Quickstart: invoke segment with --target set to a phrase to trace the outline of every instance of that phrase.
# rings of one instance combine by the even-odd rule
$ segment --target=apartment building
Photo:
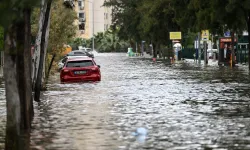
[[[87,38],[87,39],[92,37],[94,32],[94,34],[95,34],[99,32],[103,32],[110,28],[111,23],[111,12],[112,14],[111,8],[104,7],[102,6],[105,0],[75,0],[73,1],[69,1],[74,3],[72,3],[73,8],[76,12],[78,16],[78,20],[75,21],[75,23],[78,27],[76,37]],[[64,0],[66,1],[68,0]]]

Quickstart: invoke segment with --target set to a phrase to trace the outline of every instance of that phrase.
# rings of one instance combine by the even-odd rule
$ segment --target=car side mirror
[[[99,69],[100,67],[100,65],[96,65],[98,66]]]

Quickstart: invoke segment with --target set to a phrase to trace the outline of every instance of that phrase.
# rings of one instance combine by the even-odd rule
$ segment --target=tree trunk
[[[248,44],[249,42],[248,47],[248,66],[250,71],[250,11],[248,14],[248,19],[247,17],[248,21],[247,19],[248,33]]]
[[[234,31],[232,31],[232,36],[231,41],[232,39],[231,43],[232,47],[231,45],[231,56],[232,56],[231,60],[232,58],[231,62],[231,66],[234,67],[235,65],[235,51],[234,47],[235,43],[234,45],[235,41]]]
[[[34,115],[33,103],[32,90],[31,70],[31,30],[31,19],[30,21],[31,14],[31,10],[29,9],[25,9],[24,12],[24,40],[25,38],[24,45],[24,53],[23,51],[24,65],[24,85],[25,93],[24,91],[25,97],[25,114],[24,114],[26,119],[25,122],[26,122],[25,125],[26,129],[30,130],[31,126],[31,121]]]
[[[4,60],[4,75],[5,85],[6,95],[7,115],[7,123],[6,130],[5,149],[7,150],[18,149],[19,147],[20,142],[19,140],[20,132],[21,114],[20,101],[18,88],[17,77],[17,57],[15,54],[15,49],[16,51],[15,44],[15,38],[13,34],[15,31],[13,27],[13,26],[6,31],[5,30],[5,35]]]
[[[155,43],[151,44],[153,45],[153,58],[157,58],[157,49],[156,51],[157,48]]]
[[[35,83],[35,82],[37,78],[38,69],[40,60],[40,48],[41,42],[42,30],[44,22],[45,12],[46,14],[47,2],[46,4],[45,0],[41,0],[41,7],[39,23],[39,28],[38,33],[36,39],[35,49],[34,53],[32,57],[32,86],[34,91]]]
[[[46,50],[46,43],[48,39],[48,35],[50,18],[50,10],[52,2],[52,0],[48,0],[47,5],[44,21],[42,29],[41,43],[40,50],[40,58],[38,70],[37,76],[35,84],[35,101],[39,102],[40,100],[40,95],[42,82],[43,72],[45,58]]]
[[[21,149],[28,146],[23,141],[20,137],[22,133],[29,133],[31,126],[31,122],[33,115],[33,106],[31,76],[31,28],[30,23],[31,9],[23,9],[23,20],[15,23],[6,31],[5,44],[5,58],[4,75],[6,92],[7,110],[7,121],[6,138],[6,142],[5,149]]]
[[[52,58],[50,62],[48,70],[46,76],[46,83],[47,83],[50,73],[52,66],[53,63],[56,56],[56,54],[53,54]]]

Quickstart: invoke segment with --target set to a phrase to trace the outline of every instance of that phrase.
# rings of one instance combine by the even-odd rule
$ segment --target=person
[[[230,63],[231,55],[231,48],[232,48],[230,44],[226,52],[226,62],[229,63]]]
[[[228,61],[227,60],[227,44],[225,44],[224,47],[224,56],[223,59],[224,57],[224,62]]]

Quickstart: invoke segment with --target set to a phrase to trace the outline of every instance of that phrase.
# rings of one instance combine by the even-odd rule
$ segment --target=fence
[[[245,63],[245,64],[248,63],[248,58],[249,60],[248,55],[249,52],[248,49],[237,49],[237,51],[236,58],[237,62],[242,64]]]
[[[183,49],[182,50],[182,58],[190,59],[194,59],[194,55],[196,52],[197,51],[193,48],[185,48]],[[201,50],[201,60],[205,59],[204,58],[203,50]]]

